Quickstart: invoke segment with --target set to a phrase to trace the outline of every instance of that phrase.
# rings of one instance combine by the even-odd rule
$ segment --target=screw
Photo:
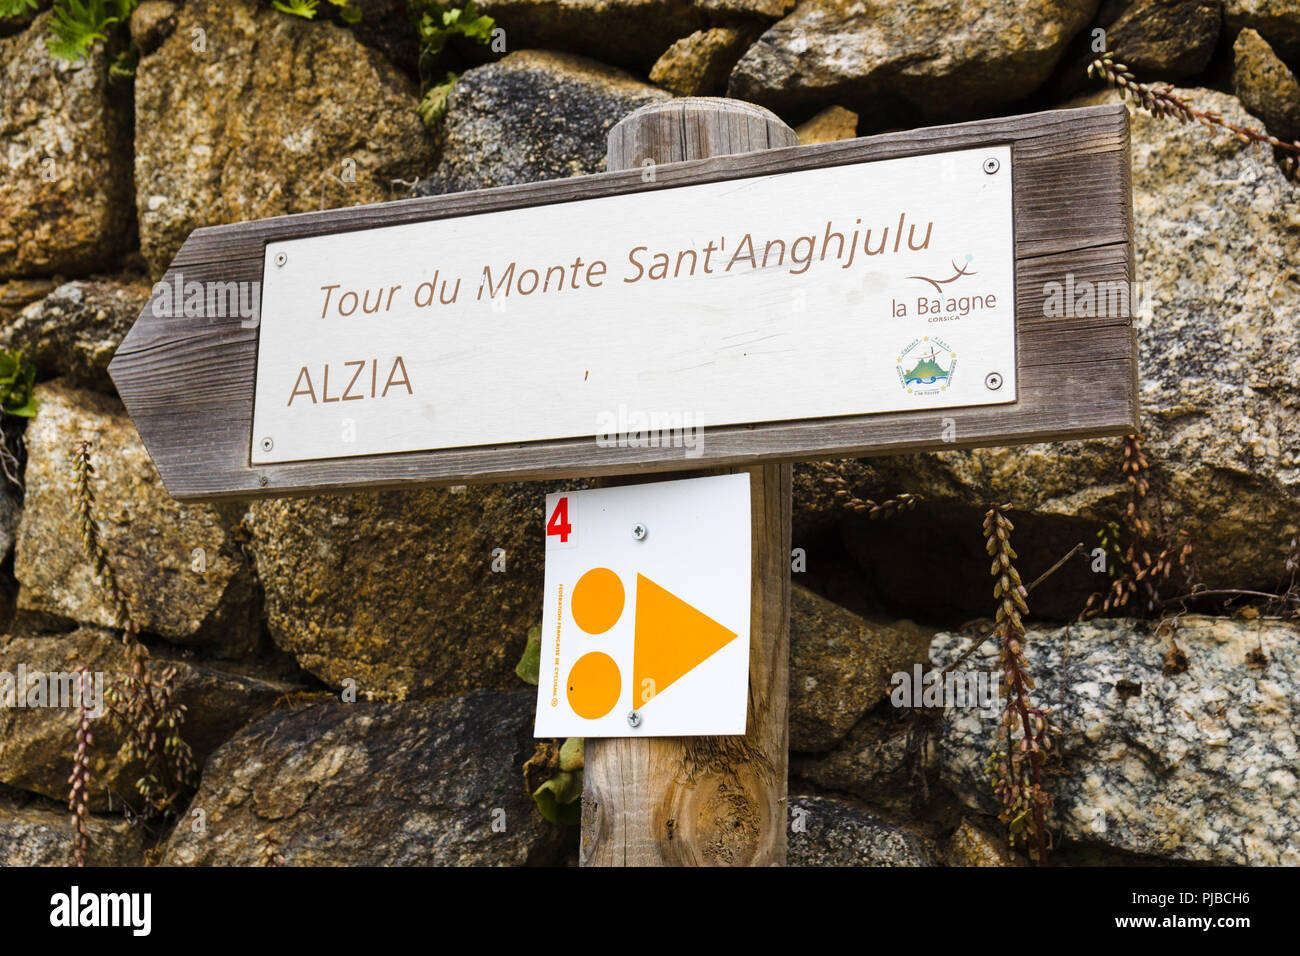
[[[269,478],[265,475],[261,475],[259,478],[259,484],[264,487],[269,484]]]
[[[644,539],[647,536],[648,530],[645,524],[639,522],[632,528],[632,534],[635,539],[639,541]]]
[[[993,157],[988,157],[983,164],[983,169],[985,173],[991,175],[996,173],[1000,168],[1000,164],[999,160]]]
[[[1001,374],[997,372],[990,372],[985,378],[985,385],[990,390],[996,390],[1000,389],[1003,383],[1003,378]]]
[[[287,253],[281,252],[276,254],[275,259],[276,266],[282,267],[287,263]]]
[[[641,715],[637,711],[633,710],[627,714],[627,720],[629,725],[634,728],[638,727],[642,721]]]
[[[270,452],[273,448],[273,440],[269,437],[264,437],[261,442],[261,447],[264,452]]]

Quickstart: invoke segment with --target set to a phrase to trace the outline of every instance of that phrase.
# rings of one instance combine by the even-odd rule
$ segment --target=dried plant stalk
[[[987,552],[993,560],[990,571],[995,580],[994,595],[997,606],[994,634],[999,642],[1005,701],[994,748],[985,767],[1003,807],[999,817],[1007,826],[1012,847],[1021,838],[1034,847],[1038,864],[1047,864],[1049,841],[1045,817],[1053,802],[1042,786],[1043,763],[1052,746],[1052,736],[1060,731],[1049,722],[1050,711],[1034,706],[1029,693],[1034,686],[1024,658],[1025,630],[1021,616],[1027,612],[1027,592],[1013,563],[1017,556],[1009,539],[1014,526],[1006,516],[1011,504],[993,504],[986,514],[983,527]]]
[[[1271,146],[1283,152],[1283,169],[1288,177],[1294,177],[1300,164],[1300,140],[1288,142],[1259,129],[1237,125],[1223,119],[1222,114],[1212,110],[1200,110],[1174,93],[1173,84],[1150,85],[1140,82],[1124,64],[1114,62],[1114,53],[1108,51],[1090,63],[1087,69],[1088,77],[1102,77],[1126,99],[1131,95],[1138,104],[1154,116],[1171,118],[1183,123],[1198,123],[1211,129],[1216,128],[1231,132],[1240,142]]]
[[[79,439],[73,448],[74,496],[83,546],[99,581],[109,599],[129,657],[129,667],[124,679],[107,690],[108,714],[124,737],[121,752],[126,761],[141,761],[145,772],[135,785],[152,813],[170,813],[192,782],[196,770],[191,750],[180,735],[186,708],[175,699],[175,666],[154,673],[147,647],[139,640],[139,626],[132,612],[130,598],[120,584],[108,556],[94,512],[95,501],[90,479],[94,475],[89,442]]]
[[[1160,588],[1171,579],[1176,566],[1190,573],[1193,548],[1191,538],[1185,531],[1179,531],[1170,542],[1151,518],[1150,482],[1147,476],[1150,467],[1140,434],[1131,434],[1124,439],[1122,471],[1128,488],[1125,516],[1127,530],[1123,532],[1114,524],[1103,531],[1102,540],[1114,565],[1121,569],[1115,574],[1108,590],[1090,595],[1082,614],[1087,617],[1122,609],[1142,615],[1153,614],[1161,605]]]
[[[68,807],[72,814],[71,822],[74,830],[72,857],[73,865],[80,867],[85,865],[90,839],[88,824],[88,790],[90,778],[89,751],[93,745],[92,718],[87,702],[87,683],[90,674],[84,666],[76,670],[79,689],[79,718],[76,733],[76,745],[72,772],[68,780],[70,789]]]
[[[822,479],[823,483],[835,489],[833,493],[834,499],[847,510],[859,514],[865,514],[872,520],[890,517],[904,510],[912,510],[919,501],[923,500],[922,496],[908,493],[901,493],[894,497],[878,502],[871,499],[863,499],[855,495],[846,479],[836,473]],[[824,468],[833,468],[833,462],[828,461],[818,463]]]

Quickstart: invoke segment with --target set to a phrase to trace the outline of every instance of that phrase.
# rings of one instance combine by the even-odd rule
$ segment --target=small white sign
[[[1003,403],[1016,401],[1014,251],[1011,150],[1000,146],[745,178],[267,243],[265,253],[250,458],[252,465],[576,437],[632,444],[648,432],[692,432],[717,426]],[[697,443],[682,448],[684,458],[700,453]]]
[[[537,737],[729,735],[746,733],[751,585],[750,489],[748,473],[552,494],[546,498],[545,592],[535,731]]]

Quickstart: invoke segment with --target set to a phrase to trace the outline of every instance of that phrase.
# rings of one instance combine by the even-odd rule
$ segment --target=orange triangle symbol
[[[640,707],[738,636],[694,607],[639,573],[637,579],[634,642],[633,687],[635,706]]]

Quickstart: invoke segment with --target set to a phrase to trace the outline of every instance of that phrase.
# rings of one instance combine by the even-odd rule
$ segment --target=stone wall
[[[88,667],[114,677],[128,668],[113,609],[82,553],[68,454],[75,439],[91,440],[102,535],[154,658],[173,667],[201,780],[173,831],[144,830],[121,815],[138,771],[105,731],[92,759],[90,862],[180,864],[557,864],[576,859],[576,831],[541,819],[524,788],[533,695],[513,672],[541,603],[543,484],[355,494],[208,507],[170,500],[106,373],[107,362],[178,246],[196,226],[600,172],[608,129],[637,106],[679,95],[731,95],[775,109],[807,142],[1114,99],[1084,76],[1100,32],[1141,78],[1178,82],[1178,93],[1234,123],[1300,136],[1300,3],[1193,0],[485,0],[504,46],[473,51],[432,129],[420,120],[420,56],[403,0],[359,0],[361,23],[293,18],[258,0],[144,0],[123,33],[73,66],[47,54],[48,11],[0,22],[0,348],[19,349],[40,371],[35,420],[4,422],[8,444],[26,446],[21,488],[0,477],[0,673]],[[791,863],[814,865],[1024,865],[1024,847],[1011,852],[983,769],[997,717],[970,707],[917,714],[894,705],[895,675],[946,664],[986,630],[993,607],[980,521],[990,501],[1012,501],[1021,574],[1031,581],[1080,541],[1085,548],[1031,594],[1027,661],[1062,730],[1048,785],[1057,862],[1296,863],[1298,625],[1283,614],[1295,604],[1224,593],[1166,609],[1198,612],[1077,621],[1087,597],[1110,583],[1094,554],[1103,526],[1124,522],[1129,493],[1116,439],[797,465],[791,673]],[[1269,152],[1221,132],[1135,114],[1132,126],[1143,429],[1160,532],[1195,548],[1161,596],[1191,588],[1276,593],[1290,587],[1300,522],[1300,352],[1300,197]],[[64,810],[77,716],[0,707],[0,861],[51,866],[68,861],[72,838]],[[878,521],[845,506],[844,497],[880,500],[903,492],[923,496],[915,508]],[[963,665],[972,674],[997,672],[991,644]],[[140,56],[132,76],[112,66],[128,37]]]

